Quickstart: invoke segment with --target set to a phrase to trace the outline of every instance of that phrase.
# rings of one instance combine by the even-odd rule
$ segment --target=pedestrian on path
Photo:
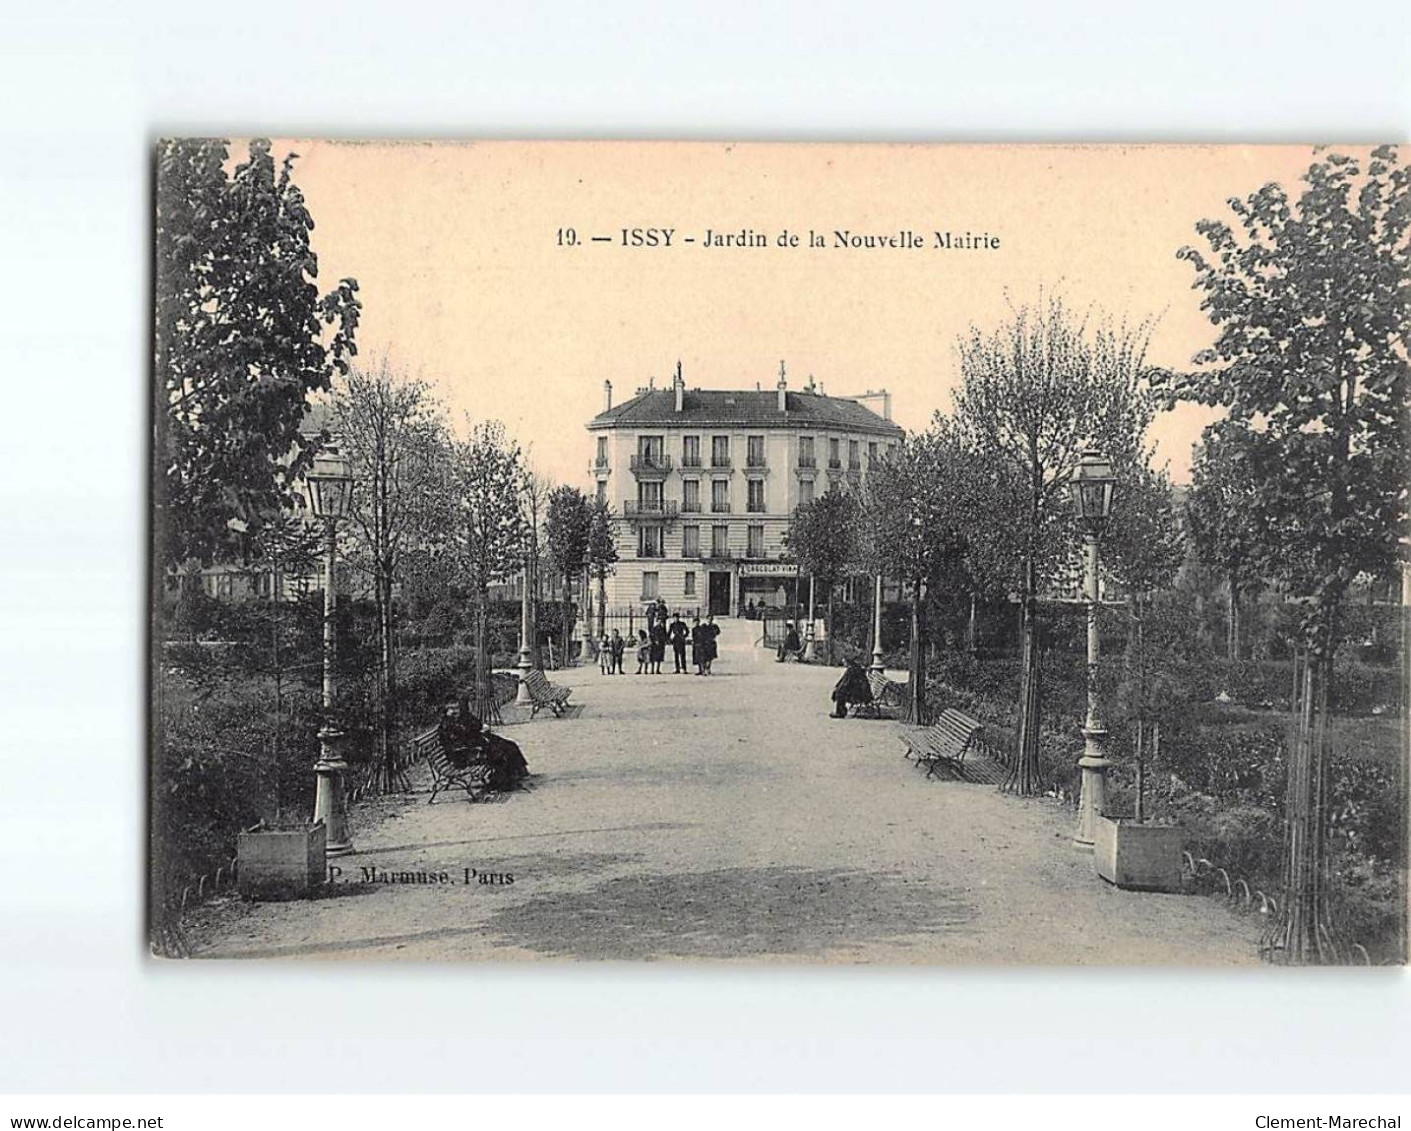
[[[647,631],[639,628],[638,633],[637,656],[638,665],[635,675],[647,674],[650,655],[650,645],[648,641]]]
[[[685,655],[686,645],[689,638],[689,631],[678,609],[668,631],[669,639],[672,646],[675,666],[674,674],[686,674],[686,659]]]
[[[698,616],[693,618],[690,634],[690,639],[692,650],[692,660],[696,669],[696,675],[704,675],[704,655],[705,647],[703,627]]]
[[[718,649],[716,642],[721,630],[714,622],[713,613],[707,617],[707,622],[702,628],[704,651],[704,659],[703,674],[708,676],[712,674],[712,664],[717,655]]]
[[[649,637],[650,643],[649,652],[650,674],[661,674],[661,664],[664,658],[667,636],[665,614],[659,614],[652,626]]]
[[[607,675],[612,673],[612,647],[610,637],[604,632],[599,643],[598,651],[601,674]]]
[[[612,632],[612,637],[610,645],[610,652],[611,656],[609,674],[624,674],[623,661],[625,649],[625,641],[616,627]]]

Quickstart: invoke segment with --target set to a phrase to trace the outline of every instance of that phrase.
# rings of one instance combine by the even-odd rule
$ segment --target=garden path
[[[202,907],[189,919],[189,939],[195,956],[408,959],[677,959],[991,964],[1255,963],[1258,926],[1206,898],[1119,891],[1093,876],[1091,857],[1071,847],[1072,812],[1047,800],[1016,800],[988,786],[926,779],[902,759],[897,722],[830,719],[828,695],[836,670],[780,663],[753,643],[757,622],[726,621],[715,676],[604,677],[593,667],[553,673],[572,688],[580,716],[507,726],[535,773],[532,790],[474,806],[454,796],[428,807],[425,792],[369,800],[352,815],[357,854],[335,862],[344,872],[328,896],[310,901],[248,905],[227,899]],[[356,884],[369,866],[385,872],[446,872],[445,885]],[[514,877],[512,883],[479,883],[484,874]]]

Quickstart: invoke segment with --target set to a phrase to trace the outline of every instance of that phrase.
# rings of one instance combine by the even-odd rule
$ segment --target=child
[[[650,654],[647,631],[638,629],[638,645],[637,652],[638,666],[636,674],[643,674],[647,672]]]
[[[606,675],[611,673],[612,667],[612,652],[610,639],[605,630],[598,644],[598,655],[601,674]]]

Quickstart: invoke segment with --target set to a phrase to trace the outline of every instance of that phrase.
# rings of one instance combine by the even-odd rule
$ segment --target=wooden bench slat
[[[928,775],[934,773],[937,762],[947,762],[963,774],[965,755],[977,745],[984,727],[979,721],[953,708],[946,708],[931,726],[919,732],[902,735],[908,758],[914,757],[918,765],[927,764]]]

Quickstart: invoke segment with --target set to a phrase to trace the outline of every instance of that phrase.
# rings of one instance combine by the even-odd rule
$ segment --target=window
[[[829,439],[829,468],[841,468],[840,447],[840,440],[834,437]]]
[[[717,480],[712,483],[712,513],[729,513],[731,508],[730,503],[730,484],[728,480]]]
[[[717,525],[712,527],[712,556],[718,558],[724,558],[728,556],[728,525]]]
[[[877,442],[868,442],[868,462],[869,466],[874,466],[878,463],[879,455],[878,450],[879,446]]]
[[[662,483],[658,481],[645,481],[638,484],[638,493],[639,509],[644,513],[660,513],[662,509],[663,491]]]
[[[660,558],[664,556],[663,549],[663,531],[661,526],[644,526],[639,531],[639,539],[638,556],[642,558]]]
[[[683,495],[682,510],[686,512],[699,512],[701,508],[699,488],[700,484],[698,480],[683,480]]]
[[[730,436],[713,436],[712,441],[712,467],[731,467],[730,454]]]
[[[693,525],[683,526],[683,557],[690,558],[698,557],[700,552],[700,527]]]
[[[801,436],[799,440],[798,467],[811,468],[816,466],[814,448],[814,438],[810,436]]]
[[[686,571],[684,575],[684,595],[688,597],[696,595],[696,575],[695,571]]]
[[[607,483],[603,480],[599,480],[596,485],[596,497],[598,502],[606,504],[607,499]]]
[[[608,463],[608,454],[607,445],[608,441],[606,436],[600,436],[597,438],[596,467],[606,467]]]
[[[683,436],[682,463],[683,467],[701,467],[700,448],[700,436],[695,436]]]
[[[642,599],[647,600],[654,600],[660,595],[659,572],[649,571],[642,574]]]
[[[638,436],[639,455],[643,464],[648,465],[659,465],[663,454],[663,438],[659,436]]]
[[[814,483],[812,479],[801,479],[799,483],[799,500],[800,504],[804,504],[811,503],[814,498]]]
[[[766,509],[765,502],[765,483],[763,479],[750,479],[748,483],[748,493],[747,508],[750,513],[764,513]]]
[[[859,469],[861,465],[860,460],[860,446],[859,441],[850,439],[848,448],[849,458],[849,468],[853,470]]]
[[[747,556],[751,558],[764,558],[764,527],[760,525],[750,525],[747,531]]]
[[[752,435],[747,438],[747,466],[757,468],[765,467],[765,437],[761,435]]]

